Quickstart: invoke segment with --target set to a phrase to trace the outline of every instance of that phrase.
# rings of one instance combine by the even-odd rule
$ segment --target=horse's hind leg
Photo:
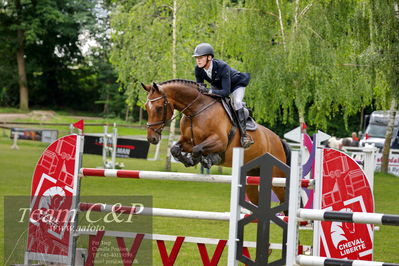
[[[212,135],[205,140],[199,144],[193,147],[192,152],[193,158],[197,159],[198,157],[199,159],[203,158],[204,162],[205,165],[210,167],[212,165],[221,163],[221,158],[219,154],[218,153],[222,152],[226,149],[224,142],[220,140],[220,138],[216,135]],[[201,156],[205,156],[204,158]]]

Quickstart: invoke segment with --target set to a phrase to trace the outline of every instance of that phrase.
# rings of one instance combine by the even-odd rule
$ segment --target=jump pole
[[[76,146],[76,156],[74,174],[73,179],[74,184],[73,189],[72,210],[77,211],[80,199],[80,186],[81,184],[79,176],[79,171],[82,166],[83,154],[84,142],[84,138],[83,133],[77,135]],[[68,266],[69,265],[74,266],[75,264],[77,245],[77,238],[72,233],[69,241],[70,245],[68,254],[71,254]],[[76,232],[78,224],[78,212],[74,216],[74,220],[71,221],[72,228],[72,232]]]
[[[179,218],[198,219],[205,220],[209,220],[230,221],[230,212],[216,212],[204,211],[188,210],[174,209],[158,208],[136,207],[117,205],[113,205],[98,203],[90,203],[80,202],[78,211],[82,212],[85,211],[104,212],[108,213],[113,212],[113,213],[130,214],[148,216]],[[287,223],[288,220],[288,216],[276,216]],[[300,220],[300,224],[304,226],[310,222],[306,220]],[[250,214],[244,214],[240,213],[240,219],[247,217]]]
[[[356,260],[352,260],[338,259],[328,258],[313,256],[298,255],[297,257],[297,261],[298,265],[324,266],[348,265],[355,266],[396,266],[399,264],[372,261]]]
[[[302,209],[302,208],[297,211],[297,217],[300,218],[319,221],[334,221],[354,223],[368,224],[372,224],[389,225],[399,226],[399,215],[384,214],[378,213],[354,212],[346,212],[330,211],[319,209]]]
[[[241,209],[239,205],[239,200],[240,180],[241,168],[243,164],[244,160],[244,148],[233,148],[233,163],[231,186],[230,209],[229,236],[228,243],[228,266],[234,266],[238,265],[237,256],[237,243],[240,239],[237,239],[238,225],[238,220],[240,219],[240,215]]]
[[[103,161],[104,168],[115,168],[116,162],[116,157],[117,139],[118,135],[116,126],[115,122],[113,126],[113,131],[112,133],[108,133],[108,125],[104,125],[103,144],[103,149],[102,153]],[[108,139],[112,139],[112,147],[109,147],[108,143]],[[111,155],[111,160],[109,165],[107,159],[107,158],[109,154]]]
[[[130,170],[102,169],[92,168],[83,168],[79,170],[82,177],[102,177],[125,178],[138,179],[161,180],[186,181],[198,182],[221,183],[232,183],[232,175],[216,175],[200,174],[188,173],[168,172],[152,171]],[[273,177],[272,185],[276,187],[285,187],[286,182],[286,178],[277,177]],[[259,185],[260,181],[260,177],[256,176],[247,176],[247,184],[252,185]],[[314,187],[314,179],[301,179],[301,187],[305,188]]]
[[[299,169],[302,169],[300,161],[299,151],[292,151],[291,164],[291,171],[290,175],[291,177],[290,184],[289,207],[288,212],[292,214],[299,207],[300,201],[299,187],[298,178],[294,178],[300,173]],[[287,246],[287,250],[286,265],[294,265],[295,257],[297,253],[298,226],[297,221],[297,217],[294,215],[289,215],[288,220]]]

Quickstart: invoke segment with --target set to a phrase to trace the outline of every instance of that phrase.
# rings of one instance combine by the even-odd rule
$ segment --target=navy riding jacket
[[[243,73],[231,68],[228,64],[221,60],[213,59],[212,61],[213,65],[212,70],[212,79],[209,78],[204,69],[202,69],[197,66],[195,67],[195,71],[196,81],[199,83],[204,83],[204,80],[207,80],[212,86],[212,93],[225,97],[229,96],[233,91],[239,87],[245,87],[249,84],[250,77],[249,73]]]

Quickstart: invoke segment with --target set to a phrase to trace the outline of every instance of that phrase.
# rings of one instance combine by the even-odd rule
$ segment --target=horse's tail
[[[284,149],[284,151],[286,155],[286,165],[290,166],[291,164],[291,149],[288,143],[283,139],[281,139],[282,144]]]

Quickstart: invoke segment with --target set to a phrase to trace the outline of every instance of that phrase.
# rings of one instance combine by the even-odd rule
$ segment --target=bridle
[[[173,114],[173,111],[169,104],[168,97],[164,94],[162,94],[162,95],[158,97],[153,99],[148,99],[147,97],[147,102],[154,102],[162,99],[164,100],[163,107],[163,117],[161,121],[159,121],[151,123],[147,123],[146,126],[151,129],[156,133],[160,135],[161,135],[162,131],[164,128],[167,122],[170,121],[174,120],[177,116],[178,115],[173,116],[172,118],[168,120],[167,118],[167,114],[168,108],[168,106]],[[198,94],[196,98],[189,104],[180,111],[182,113],[190,107],[198,100],[202,93],[198,92]],[[153,128],[153,126],[159,126],[157,125],[161,125],[161,126],[157,128]]]
[[[168,105],[173,114],[173,111],[169,104],[167,97],[165,94],[164,94],[159,97],[152,99],[147,99],[147,102],[154,102],[159,100],[164,99],[163,108],[163,117],[161,121],[154,122],[152,123],[148,123],[146,124],[148,129],[149,128],[152,129],[154,132],[160,135],[167,122],[167,111]],[[153,128],[153,126],[159,126],[157,125],[161,125],[161,126],[157,128]]]

